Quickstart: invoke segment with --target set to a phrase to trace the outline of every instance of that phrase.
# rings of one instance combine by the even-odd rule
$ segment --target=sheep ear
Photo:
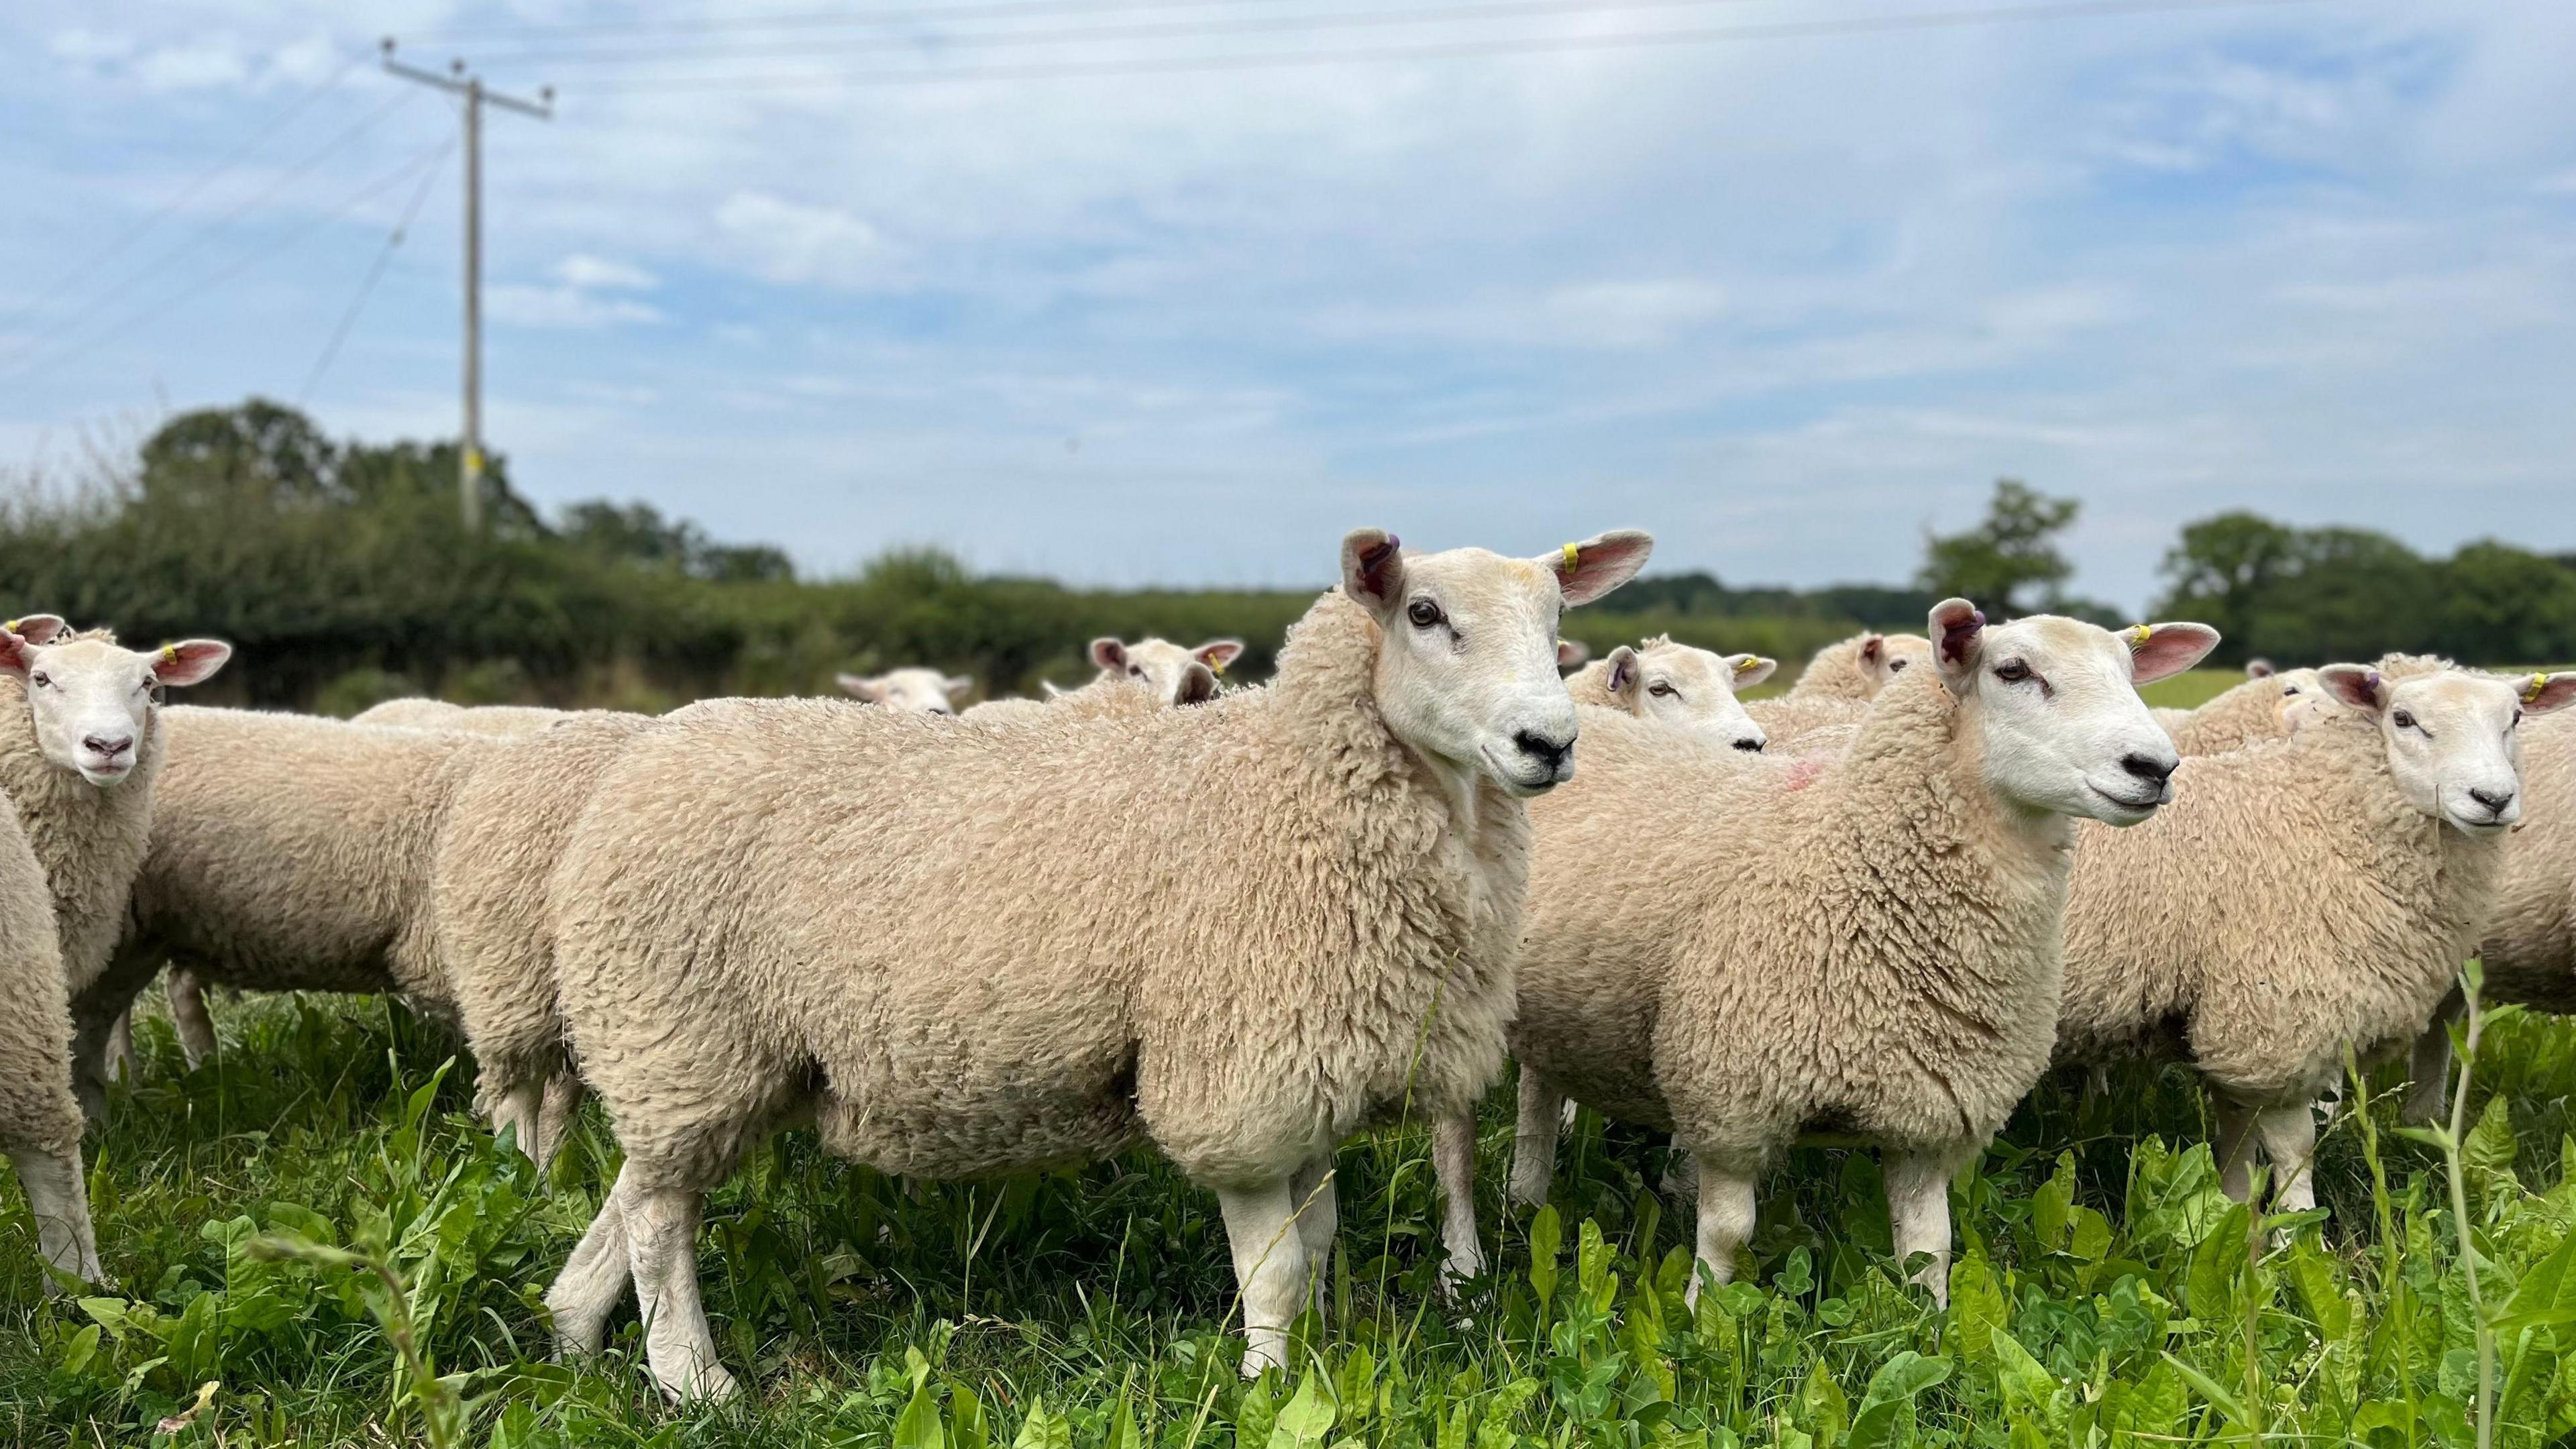
[[[45,645],[69,627],[62,617],[49,614],[32,614],[0,624],[0,630],[18,635],[29,644]]]
[[[2250,679],[2258,679],[2270,677],[2276,673],[2276,667],[2270,660],[2258,657],[2249,660],[2245,667],[2246,676]]]
[[[2576,672],[2563,671],[2553,674],[2534,673],[2521,681],[2518,695],[2523,711],[2527,716],[2551,713],[2576,701]]]
[[[1986,623],[1985,616],[1967,600],[1955,597],[1943,601],[1932,609],[1928,617],[1928,631],[1934,643],[1936,663],[1945,679],[1955,682],[1964,680],[1974,673],[1981,648],[1981,636]],[[1883,637],[1872,637],[1883,644]]]
[[[1555,554],[1539,561],[1551,565],[1557,571],[1565,605],[1570,607],[1589,603],[1620,587],[1634,577],[1651,555],[1653,540],[1650,534],[1637,530],[1615,530],[1579,543],[1567,543]]]
[[[2387,696],[2384,682],[2377,670],[2354,664],[2327,665],[2318,671],[2318,681],[2325,692],[2346,707],[2374,714],[2384,708]]]
[[[1068,691],[1049,680],[1041,680],[1041,687],[1044,699],[1052,699],[1063,697]]]
[[[1638,655],[1631,646],[1621,645],[1612,650],[1606,661],[1606,687],[1613,697],[1632,702],[1642,674]]]
[[[1089,658],[1098,668],[1112,672],[1123,670],[1127,662],[1127,654],[1122,641],[1114,637],[1104,636],[1092,640],[1089,649]]]
[[[1758,685],[1770,677],[1777,668],[1776,660],[1748,653],[1725,656],[1731,688],[1740,690]]]
[[[156,684],[173,687],[184,687],[201,683],[219,671],[232,655],[232,646],[217,640],[192,639],[165,645],[156,654],[151,671]]]
[[[23,680],[31,667],[30,650],[34,647],[31,641],[11,631],[0,629],[0,674],[7,674]]]
[[[1193,657],[1203,664],[1215,675],[1221,675],[1240,655],[1245,647],[1242,641],[1228,638],[1210,641],[1197,646],[1192,652]]]
[[[2134,625],[2120,635],[2129,646],[2132,655],[2134,684],[2142,685],[2180,673],[2196,664],[2221,642],[2218,631],[2206,625],[2184,622]]]
[[[838,685],[849,695],[864,702],[881,703],[884,698],[884,688],[880,680],[847,673],[837,675]]]
[[[1556,647],[1556,664],[1561,669],[1577,668],[1590,658],[1589,646],[1579,641],[1560,639]]]
[[[1199,704],[1214,699],[1219,692],[1215,673],[1204,664],[1194,660],[1184,670],[1177,688],[1175,703],[1183,706]]]
[[[1884,652],[1885,636],[1873,633],[1865,636],[1860,645],[1857,658],[1863,665],[1875,665],[1881,661]]]
[[[1345,594],[1382,621],[1392,617],[1404,594],[1405,568],[1399,538],[1382,530],[1365,528],[1352,531],[1344,538],[1341,551],[1342,585]]]
[[[945,677],[942,682],[943,691],[953,701],[960,699],[971,692],[976,685],[972,676],[958,675]]]

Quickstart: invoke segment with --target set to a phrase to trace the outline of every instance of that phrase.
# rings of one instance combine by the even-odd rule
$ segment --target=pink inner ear
[[[1400,552],[1400,539],[1388,534],[1383,543],[1363,549],[1357,559],[1362,588],[1374,597],[1385,598],[1389,592],[1387,575],[1390,567]]]
[[[0,629],[0,671],[23,676],[29,667],[28,642],[18,635]]]
[[[1942,621],[1939,649],[1943,663],[1956,665],[1964,662],[1967,649],[1986,622],[1982,611],[1972,608],[1962,617],[1954,614]]]
[[[1114,638],[1102,638],[1094,641],[1091,647],[1091,656],[1095,665],[1103,669],[1117,669],[1123,667],[1126,661],[1126,652],[1121,641]]]
[[[2527,715],[2548,714],[2576,702],[2576,673],[2561,673],[2552,676],[2536,697],[2524,700],[2523,707]]]

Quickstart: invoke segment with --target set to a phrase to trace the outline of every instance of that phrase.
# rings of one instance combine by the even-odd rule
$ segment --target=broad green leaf
[[[2516,1150],[2508,1099],[2502,1094],[2491,1096],[2462,1146],[2462,1166],[2469,1182],[2486,1192],[2519,1188],[2514,1173]]]
[[[1529,1272],[1529,1281],[1535,1295],[1540,1318],[1543,1323],[1548,1314],[1557,1280],[1558,1269],[1557,1256],[1561,1247],[1561,1220],[1553,1204],[1542,1206],[1533,1217],[1529,1229],[1531,1262]]]
[[[2056,1250],[2065,1246],[2075,1191],[2075,1160],[2071,1151],[2060,1154],[2054,1174],[2036,1190],[2032,1200],[2032,1225],[2043,1249]]]
[[[2008,1328],[2008,1308],[1982,1247],[1974,1244],[1953,1263],[1950,1279],[1951,1331],[1956,1350],[1966,1362],[1992,1364],[1991,1336]]]
[[[1072,1449],[1071,1424],[1064,1416],[1048,1413],[1041,1396],[1032,1395],[1030,1409],[1013,1441],[1012,1449]]]
[[[947,1449],[947,1440],[938,1405],[925,1381],[917,1383],[908,1401],[896,1420],[892,1434],[892,1449]]]
[[[1821,1358],[1813,1366],[1797,1396],[1799,1424],[1813,1435],[1820,1449],[1828,1449],[1839,1444],[1849,1425],[1849,1408],[1847,1396],[1829,1374]]]
[[[2194,1250],[2187,1285],[2187,1305],[2195,1317],[2206,1323],[2228,1318],[2233,1312],[2234,1296],[2246,1266],[2251,1215],[2247,1206],[2235,1204]]]
[[[2340,1342],[2349,1335],[2350,1313],[2332,1264],[2307,1235],[2295,1240],[2287,1260],[2288,1273],[2312,1321],[2327,1342]]]
[[[2078,1260],[2089,1263],[2100,1262],[2108,1255],[2114,1239],[2112,1228],[2106,1216],[2097,1210],[2079,1204],[2071,1207],[2068,1252]]]
[[[2526,1326],[2576,1321],[2576,1232],[2569,1233],[2551,1253],[2523,1273],[2512,1292],[2499,1309],[2496,1324],[2499,1334],[2511,1334]]]
[[[990,1421],[979,1399],[970,1388],[961,1383],[952,1390],[950,1410],[950,1436],[954,1449],[990,1449]]]
[[[1912,1350],[1903,1350],[1874,1373],[1851,1423],[1844,1449],[1898,1449],[1914,1440],[1916,1421],[1915,1402],[1922,1392],[1948,1379],[1952,1368],[1946,1359],[1926,1357]]]
[[[1237,1449],[1256,1449],[1267,1444],[1275,1423],[1276,1409],[1272,1386],[1275,1371],[1266,1371],[1245,1390],[1236,1412]]]
[[[1318,1389],[1318,1376],[1310,1374],[1301,1383],[1289,1402],[1279,1410],[1268,1441],[1268,1449],[1320,1449],[1334,1427],[1336,1417],[1335,1406]]]

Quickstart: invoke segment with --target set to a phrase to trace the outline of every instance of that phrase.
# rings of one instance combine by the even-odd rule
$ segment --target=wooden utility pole
[[[532,102],[487,89],[461,58],[452,61],[447,75],[418,68],[395,60],[396,41],[388,36],[382,43],[382,65],[389,74],[455,94],[461,98],[464,148],[463,422],[458,481],[462,519],[468,534],[479,532],[481,520],[483,457],[480,402],[481,380],[481,119],[486,102],[543,120],[551,120],[554,90],[545,86]]]

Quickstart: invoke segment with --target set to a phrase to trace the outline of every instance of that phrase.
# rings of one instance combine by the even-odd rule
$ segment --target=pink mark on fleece
[[[1785,792],[1794,792],[1806,788],[1825,772],[1830,761],[1824,757],[1804,757],[1792,761],[1788,767],[1783,787]]]

